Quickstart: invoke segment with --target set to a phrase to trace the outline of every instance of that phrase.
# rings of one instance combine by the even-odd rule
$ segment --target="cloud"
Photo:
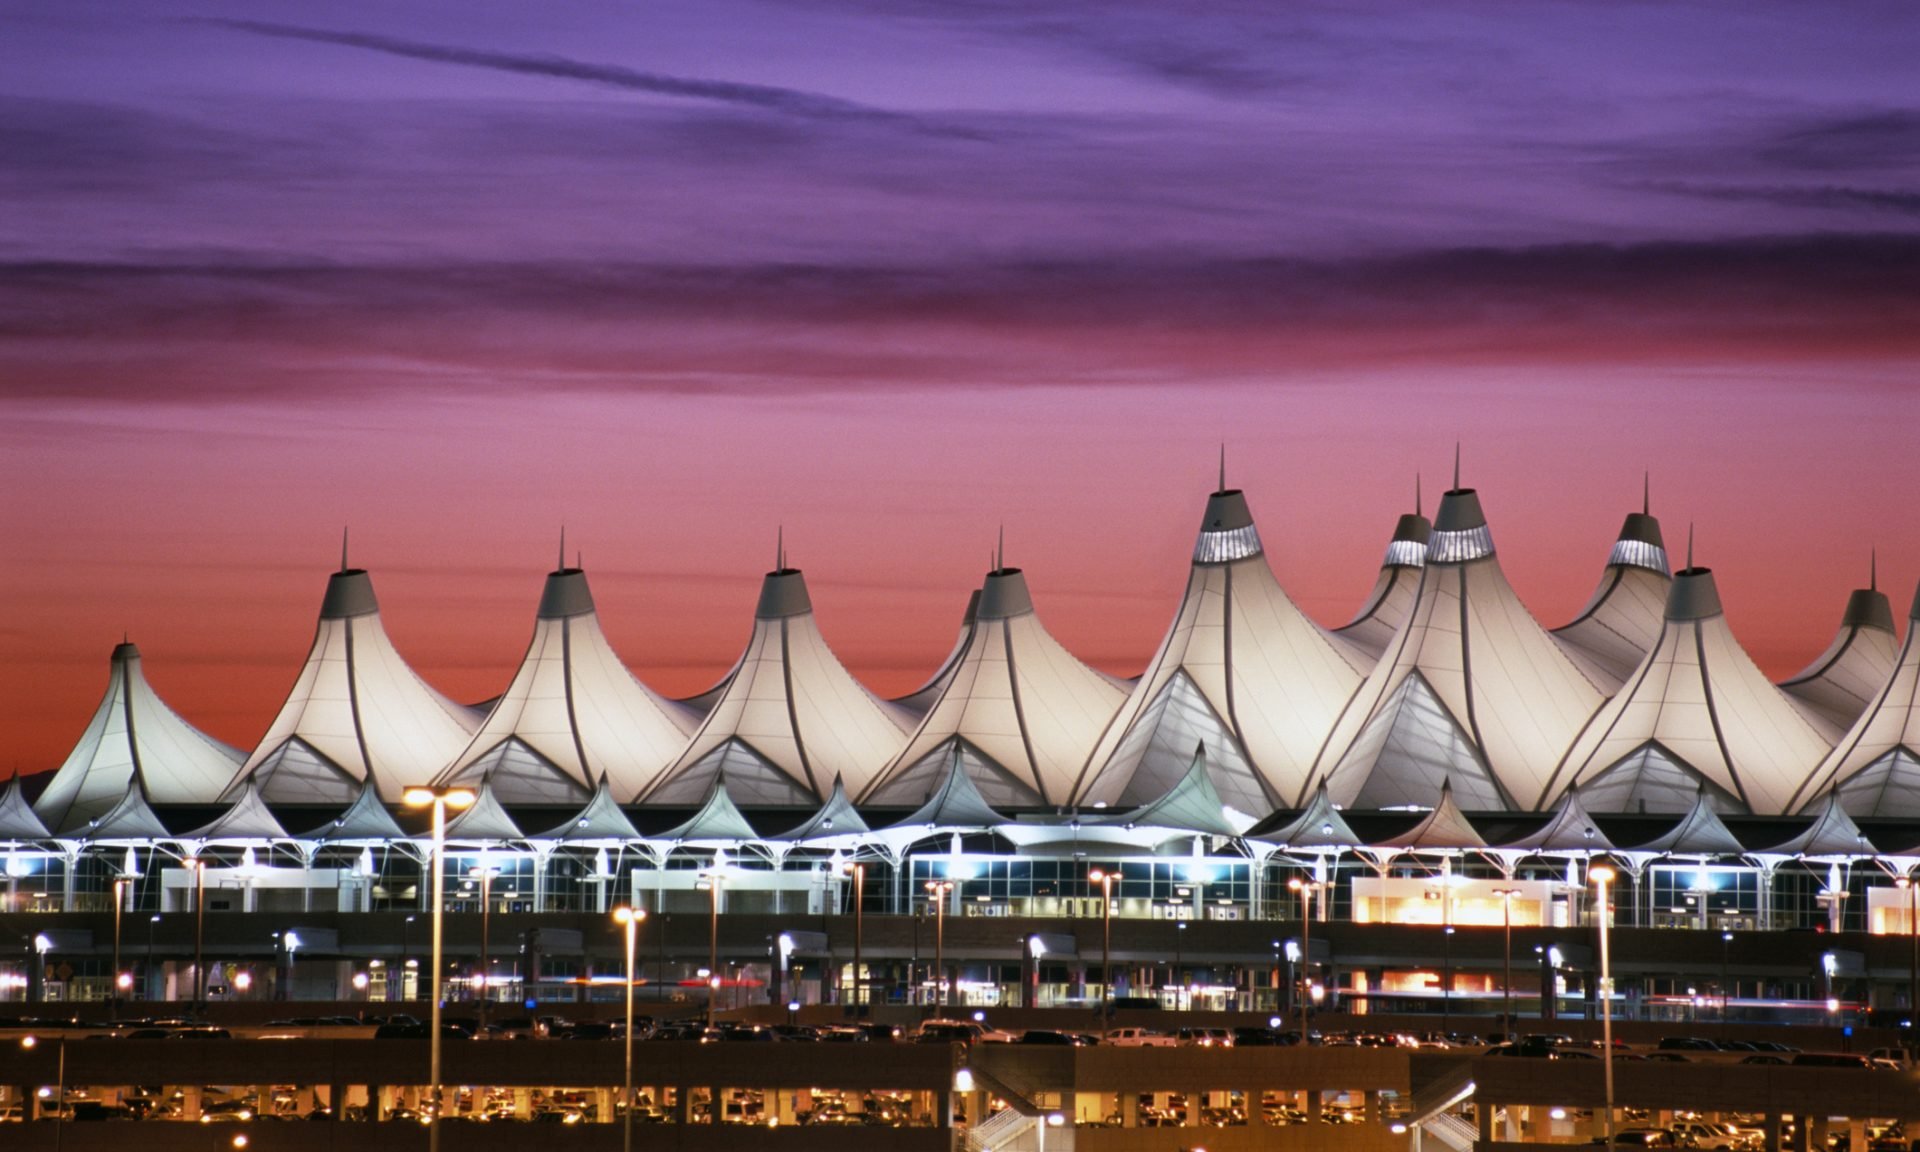
[[[1376,259],[1132,259],[974,263],[919,266],[548,264],[325,266],[40,264],[0,266],[0,316],[7,316],[0,358],[13,398],[129,397],[163,402],[302,401],[393,390],[452,394],[543,387],[585,392],[788,395],[969,387],[1305,379],[1323,370],[1408,364],[1700,361],[1754,363],[1826,356],[1889,360],[1920,358],[1909,302],[1920,292],[1920,237],[1865,235],[1664,244],[1451,249]]]
[[[1825,118],[1781,129],[1760,144],[1756,154],[1764,163],[1794,170],[1819,172],[1903,169],[1911,172],[1920,156],[1920,111],[1912,108],[1891,108],[1855,114]]]
[[[574,81],[604,87],[749,108],[809,119],[862,121],[895,124],[943,134],[958,134],[958,129],[930,124],[914,116],[819,93],[752,83],[673,76],[625,67],[546,55],[526,55],[429,43],[365,32],[328,30],[252,20],[204,19],[197,22],[255,35],[360,49],[409,59],[523,75]]]
[[[1864,209],[1904,216],[1920,216],[1920,190],[1879,189],[1838,185],[1755,185],[1672,182],[1648,182],[1642,186],[1709,200],[1732,202],[1757,202],[1804,209],[1849,211]]]

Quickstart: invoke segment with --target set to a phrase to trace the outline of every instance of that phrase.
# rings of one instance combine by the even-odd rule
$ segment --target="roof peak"
[[[377,614],[379,608],[369,574],[363,569],[347,568],[330,575],[321,610],[321,619],[340,619]]]
[[[975,612],[976,620],[1002,619],[1028,614],[1034,610],[1031,597],[1022,570],[1017,568],[1002,568],[987,574]]]
[[[759,619],[774,619],[804,615],[811,612],[811,604],[803,574],[800,570],[782,567],[766,574],[755,614]]]
[[[569,569],[563,568],[549,574],[546,578],[537,613],[538,619],[556,619],[591,614],[595,609],[584,571],[577,568]]]
[[[1722,607],[1711,568],[1689,566],[1674,574],[1669,590],[1665,615],[1669,621],[1683,621],[1705,619],[1722,614]]]

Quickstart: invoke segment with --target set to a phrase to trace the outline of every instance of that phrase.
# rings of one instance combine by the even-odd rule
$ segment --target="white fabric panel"
[[[1824,741],[1769,682],[1735,641],[1722,614],[1701,620],[1671,621],[1629,685],[1605,705],[1566,757],[1562,778],[1572,781],[1591,811],[1634,811],[1604,806],[1625,794],[1608,793],[1608,800],[1586,788],[1603,773],[1652,742],[1718,793],[1741,798],[1754,814],[1781,814],[1828,748]]]
[[[865,795],[869,803],[910,803],[929,793],[938,781],[922,781],[926,760],[958,740],[970,755],[997,766],[985,776],[969,771],[990,803],[1024,806],[1065,803],[1072,793],[1076,777],[1106,725],[1125,698],[1123,691],[1069,654],[1030,613],[977,620],[949,681],[879,783]],[[914,776],[904,787],[893,787],[895,776]]]
[[[1018,779],[1002,765],[985,756],[966,742],[949,739],[881,782],[870,802],[876,806],[897,807],[925,804],[944,782],[951,767],[957,742],[962,770],[988,804],[995,808],[1040,807],[1044,802],[1029,785]]]
[[[568,802],[579,801],[605,774],[617,796],[637,796],[684,749],[696,721],[693,711],[656,695],[631,675],[608,643],[595,613],[537,620],[531,644],[507,691],[498,699],[478,734],[445,774],[445,780],[473,778],[468,769],[512,737],[573,783]]]
[[[1608,567],[1588,604],[1572,622],[1553,632],[1553,636],[1586,675],[1608,695],[1618,690],[1629,678],[1661,634],[1670,579],[1662,573],[1642,567]]]
[[[1911,620],[1895,671],[1804,788],[1798,802],[1807,806],[1838,783],[1846,811],[1855,818],[1904,815],[1909,805],[1920,810],[1920,800],[1909,801],[1894,782],[1907,778],[1906,764],[1915,760],[1915,749],[1920,749],[1920,644],[1916,644],[1916,630]]]
[[[728,795],[738,803],[754,806],[792,807],[817,803],[817,799],[802,785],[742,741],[734,738],[711,750],[685,772],[666,782],[647,802],[660,806],[700,804],[711,791],[714,780],[724,773]]]
[[[443,776],[440,785],[475,788],[488,779],[494,792],[503,805],[570,805],[583,803],[590,795],[588,789],[535,748],[518,737],[508,737]]]
[[[1451,716],[1420,674],[1405,677],[1392,700],[1376,714],[1338,770],[1359,777],[1357,783],[1336,776],[1328,782],[1330,795],[1353,789],[1354,800],[1345,806],[1363,809],[1423,807],[1436,803],[1446,784],[1460,803],[1480,811],[1507,807],[1463,727]]]
[[[1352,621],[1334,632],[1374,660],[1378,660],[1410,613],[1414,605],[1421,574],[1419,567],[1387,566],[1380,570],[1374,587],[1363,606]]]
[[[1108,782],[1124,786],[1113,797],[1094,792],[1086,803],[1106,803],[1116,806],[1136,806],[1155,802],[1178,785],[1192,765],[1195,748],[1204,746],[1206,774],[1223,802],[1242,812],[1261,815],[1275,807],[1252,767],[1242,755],[1236,739],[1184,669],[1178,670],[1128,728],[1126,735],[1095,782],[1096,787]]]
[[[1892,677],[1897,664],[1895,636],[1877,628],[1843,627],[1823,654],[1806,669],[1780,686],[1830,742],[1838,742]]]
[[[276,803],[297,804],[351,803],[358,795],[361,785],[351,775],[321,756],[298,737],[288,740],[258,764],[248,778],[268,800]]]
[[[98,708],[70,753],[33,807],[38,815],[55,832],[75,827],[111,810],[125,794],[134,777],[137,740],[138,762],[147,794],[155,804],[209,804],[217,799],[243,758],[239,752],[200,733],[164,703],[146,682],[140,656],[129,645],[110,662],[110,682]],[[132,715],[133,733],[128,732],[128,713]]]
[[[1220,770],[1209,771],[1224,800],[1245,811],[1263,811],[1293,801],[1307,786],[1315,756],[1373,659],[1353,642],[1327,633],[1301,612],[1282,589],[1262,555],[1227,565],[1195,566],[1174,622],[1153,661],[1089,758],[1090,769],[1076,802],[1143,803],[1157,797],[1130,781],[1141,770],[1171,786],[1191,764],[1194,741],[1175,747],[1133,737],[1178,676],[1189,679],[1217,725],[1226,730],[1237,719],[1237,739],[1258,773],[1251,782],[1229,765],[1242,758],[1228,739],[1205,737],[1210,757],[1221,756]],[[1261,790],[1258,801],[1246,791],[1250,782]],[[1141,760],[1150,748],[1158,749],[1152,763]],[[1167,714],[1163,705],[1156,719],[1164,724]]]
[[[1601,701],[1598,692],[1525,610],[1493,557],[1462,564],[1429,564],[1422,572],[1414,609],[1330,736],[1321,760],[1333,801],[1346,807],[1398,803],[1432,806],[1439,802],[1437,770],[1459,770],[1451,781],[1462,805],[1540,810],[1553,798],[1546,793],[1553,766]],[[1488,804],[1483,781],[1474,777],[1483,764],[1507,799]],[[1479,757],[1463,757],[1458,739],[1472,740],[1477,730]],[[1412,745],[1426,731],[1438,743],[1423,753]],[[1416,671],[1425,685],[1423,692],[1402,687]],[[1415,709],[1403,725],[1391,713],[1404,708]],[[1379,766],[1388,770],[1376,784]]]
[[[395,804],[406,787],[434,779],[468,743],[478,725],[471,712],[434,691],[407,666],[390,642],[377,614],[321,620],[306,662],[269,730],[227,791],[229,796],[287,741],[297,738],[358,781],[367,777],[369,766],[384,801]]]
[[[1920,758],[1910,748],[1903,746],[1886,753],[1843,781],[1836,790],[1844,809],[1852,816],[1906,819],[1920,819]]]
[[[1738,814],[1744,807],[1738,798],[1678,760],[1657,744],[1647,743],[1601,773],[1577,790],[1584,806],[1596,811],[1623,813],[1684,813],[1691,809],[1704,786],[1708,803],[1716,812]]]

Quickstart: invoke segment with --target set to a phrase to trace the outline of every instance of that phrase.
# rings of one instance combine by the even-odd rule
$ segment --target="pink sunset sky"
[[[259,737],[301,664],[344,525],[402,652],[437,688],[467,701],[499,693],[522,653],[561,526],[583,555],[610,639],[641,678],[674,695],[704,690],[734,661],[780,529],[840,658],[879,693],[908,691],[939,663],[1001,527],[1050,629],[1081,658],[1121,676],[1139,672],[1171,617],[1222,442],[1284,586],[1316,620],[1338,625],[1358,607],[1419,474],[1432,504],[1462,443],[1464,483],[1480,489],[1508,575],[1544,625],[1563,624],[1584,603],[1645,471],[1676,562],[1695,523],[1698,561],[1716,569],[1735,634],[1776,679],[1817,655],[1878,548],[1880,581],[1903,622],[1920,572],[1920,112],[1910,80],[1920,34],[1901,4],[1847,6],[1808,26],[1791,4],[1210,6],[1196,15],[1149,4],[579,4],[559,13],[509,4],[180,4],[20,6],[0,47],[0,718],[8,772],[56,767],[98,701],[112,645],[129,632],[161,694],[210,734],[245,748]]]

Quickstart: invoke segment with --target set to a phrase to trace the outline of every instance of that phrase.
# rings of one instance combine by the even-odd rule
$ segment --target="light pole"
[[[412,999],[406,995],[405,983],[408,973],[415,971],[414,963],[410,957],[410,930],[417,917],[409,913],[404,919],[402,925],[402,943],[401,954],[399,999],[405,1000]],[[418,989],[416,980],[416,994]]]
[[[1118,869],[1109,872],[1094,868],[1089,874],[1090,880],[1101,885],[1103,894],[1103,942],[1102,959],[1104,1016],[1110,1020],[1113,1013],[1113,979],[1111,969],[1111,919],[1112,889],[1114,882],[1121,878],[1122,874]]]
[[[1174,985],[1176,1010],[1183,1008],[1182,992],[1185,985],[1182,960],[1184,933],[1187,928],[1187,922],[1183,919],[1176,922],[1176,947],[1172,977]]]
[[[636,944],[638,926],[646,917],[646,910],[627,907],[615,908],[613,919],[624,927],[626,975],[623,1040],[624,1054],[623,1101],[623,1152],[632,1152],[633,1100],[633,1035]]]
[[[1503,1013],[1503,1040],[1510,1040],[1513,1027],[1512,933],[1512,898],[1520,894],[1518,889],[1510,888],[1494,889],[1492,894],[1502,899],[1504,932],[1503,973],[1504,1006]]]
[[[204,1011],[206,981],[204,977],[204,883],[205,861],[195,857],[190,857],[182,863],[192,871],[195,879],[194,888],[195,934],[194,951],[194,984],[193,1011],[199,1013]]]
[[[56,1152],[63,1148],[64,1141],[65,1085],[65,1061],[67,1037],[63,1035],[57,1039],[57,1072],[54,1102],[55,1140]],[[31,1051],[40,1043],[35,1035],[27,1035],[20,1040],[22,1050]],[[23,1104],[22,1120],[31,1118]]]
[[[1726,1034],[1728,1019],[1728,1005],[1730,986],[1730,945],[1733,939],[1733,932],[1724,930],[1721,934],[1722,950],[1722,959],[1720,989],[1720,1018],[1723,1038]]]
[[[718,928],[723,876],[716,868],[708,871],[696,887],[708,891],[710,895],[710,917],[708,982],[708,996],[706,1016],[706,1024],[710,1029],[714,1024],[715,1006],[720,980],[717,952]]]
[[[161,916],[156,913],[149,916],[146,946],[146,959],[142,979],[143,999],[151,999],[154,962],[154,934],[156,925],[160,922]]]
[[[944,1007],[946,1000],[945,994],[946,972],[944,965],[944,912],[947,896],[954,888],[954,882],[947,880],[925,882],[925,887],[934,906],[936,925],[936,944],[934,992],[936,1009]]]
[[[1910,941],[1909,974],[1907,1001],[1909,1023],[1908,1046],[1913,1047],[1920,1028],[1920,884],[1915,884],[1907,875],[1896,879],[1896,886],[1906,892],[1909,898],[1909,905],[1906,926]]]
[[[1322,885],[1316,881],[1306,881],[1294,876],[1288,882],[1288,887],[1300,895],[1302,906],[1302,930],[1301,983],[1299,1000],[1300,1022],[1300,1044],[1304,1046],[1309,1043],[1309,1015],[1311,1002],[1312,968],[1311,932],[1313,895]]]
[[[1606,1113],[1605,1133],[1609,1147],[1614,1144],[1615,1130],[1614,1099],[1614,1057],[1611,1022],[1612,979],[1610,966],[1609,935],[1611,908],[1609,888],[1617,875],[1610,866],[1600,865],[1589,869],[1589,876],[1598,886],[1598,900],[1601,977],[1600,989],[1603,1029],[1604,1088]]]
[[[110,1019],[117,1021],[120,997],[125,987],[123,983],[124,976],[121,965],[122,917],[125,891],[129,881],[123,877],[112,880],[112,889],[114,902],[113,915],[113,941],[112,956],[113,990],[110,1000]]]
[[[479,974],[475,984],[478,990],[477,1018],[482,1032],[487,1024],[491,985],[489,958],[490,912],[491,908],[490,887],[492,877],[498,874],[498,869],[490,867],[476,867],[469,870],[469,876],[479,881],[482,918],[479,955]]]
[[[441,1112],[441,1036],[443,957],[444,888],[443,869],[447,810],[468,808],[476,798],[471,789],[416,786],[407,788],[402,795],[403,802],[411,808],[431,808],[431,933],[429,1089],[432,1110],[429,1116],[429,1152],[439,1152]]]
[[[856,1006],[865,1003],[864,983],[862,965],[863,923],[863,902],[865,867],[864,863],[855,861],[844,865],[844,870],[851,875],[854,885],[853,913],[854,919],[853,976],[854,986],[854,999]]]

